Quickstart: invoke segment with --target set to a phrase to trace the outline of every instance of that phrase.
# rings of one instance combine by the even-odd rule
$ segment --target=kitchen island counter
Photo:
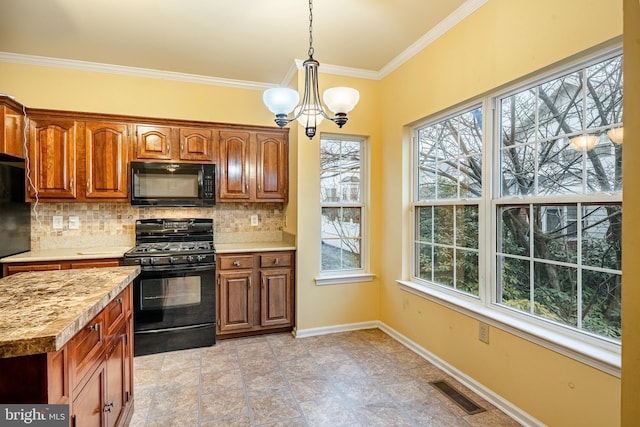
[[[0,358],[52,352],[60,349],[123,290],[127,287],[140,272],[140,268],[136,266],[96,268],[19,273],[0,279]]]

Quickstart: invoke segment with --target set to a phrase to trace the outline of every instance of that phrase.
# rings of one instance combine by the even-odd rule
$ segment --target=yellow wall
[[[491,0],[407,63],[379,82],[320,74],[322,86],[347,85],[361,90],[361,100],[343,131],[330,123],[323,123],[318,131],[368,136],[370,149],[369,170],[371,174],[369,221],[371,271],[377,278],[372,282],[317,287],[313,279],[319,274],[319,158],[318,137],[310,142],[297,124],[290,124],[290,199],[285,230],[297,234],[297,328],[302,330],[379,319],[550,426],[612,426],[620,423],[620,380],[492,327],[490,346],[477,341],[477,321],[439,305],[399,290],[395,280],[409,277],[410,228],[410,143],[406,129],[410,123],[513,81],[622,34],[622,0]],[[265,125],[273,125],[273,118],[263,105],[260,91],[25,65],[0,63],[0,91],[31,107]],[[638,419],[637,343],[629,347],[634,352],[625,359],[632,379],[624,381],[628,426]],[[640,204],[625,187],[625,260],[631,258],[637,237],[627,225],[637,214]],[[633,23],[640,28],[636,0],[624,0],[634,11]],[[626,286],[624,297],[637,302],[639,291]],[[625,186],[640,172],[625,166]],[[625,321],[625,342],[633,343],[634,329],[628,328]],[[632,110],[627,92],[625,107],[627,118]],[[631,263],[625,262],[625,277],[631,277]],[[633,311],[625,304],[625,319]],[[625,149],[625,163],[629,158],[629,148]]]
[[[622,34],[622,2],[618,0],[541,0],[533,2],[506,0],[489,0],[486,4],[383,80],[381,84],[381,113],[385,120],[382,138],[383,173],[382,196],[381,295],[381,320],[541,421],[552,426],[614,426],[619,424],[620,386],[619,379],[495,328],[491,328],[491,342],[487,345],[478,341],[478,321],[467,316],[398,289],[396,279],[410,277],[410,173],[410,136],[406,130],[412,122],[477,97],[602,43],[609,42]]]
[[[624,108],[625,119],[625,134],[623,164],[624,175],[623,186],[624,199],[623,204],[623,252],[624,284],[622,292],[623,309],[622,328],[623,351],[622,356],[622,401],[621,426],[626,427],[637,426],[640,414],[640,343],[640,289],[635,282],[640,275],[640,265],[637,252],[640,247],[640,194],[637,183],[640,182],[640,169],[635,161],[640,157],[640,145],[636,144],[640,137],[640,122],[634,118],[640,117],[640,6],[637,0],[624,0],[624,61],[625,87]]]

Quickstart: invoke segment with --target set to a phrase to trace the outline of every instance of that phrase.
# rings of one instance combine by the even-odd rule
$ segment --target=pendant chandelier
[[[266,90],[263,95],[263,100],[268,109],[276,115],[275,122],[280,128],[297,119],[301,125],[305,127],[305,133],[311,139],[315,136],[317,126],[325,118],[334,122],[341,128],[347,121],[347,113],[353,109],[359,100],[359,93],[356,89],[345,87],[335,87],[326,90],[323,95],[324,104],[336,115],[332,118],[325,110],[320,100],[318,85],[318,72],[319,62],[313,58],[314,51],[312,30],[313,16],[313,9],[312,0],[309,0],[309,42],[308,59],[304,61],[303,65],[305,73],[305,86],[301,104],[296,107],[299,101],[299,94],[291,88],[279,87]],[[293,117],[288,117],[293,110]]]

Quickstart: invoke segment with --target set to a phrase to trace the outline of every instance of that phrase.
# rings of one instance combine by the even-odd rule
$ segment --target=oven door
[[[203,266],[174,266],[162,271],[155,271],[143,270],[134,282],[134,331],[149,331],[210,324],[214,324],[216,319],[215,308],[215,264]]]

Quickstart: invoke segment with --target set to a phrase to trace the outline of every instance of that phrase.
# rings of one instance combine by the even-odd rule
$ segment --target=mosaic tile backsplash
[[[276,203],[221,203],[212,208],[141,208],[121,203],[40,203],[36,205],[32,204],[32,217],[31,250],[119,246],[133,246],[135,241],[135,220],[146,218],[212,218],[214,222],[216,243],[273,241],[281,240],[284,217],[284,210],[282,204]],[[53,216],[63,216],[63,230],[53,230]],[[69,229],[69,216],[79,216],[79,229]],[[252,214],[258,215],[259,226],[251,226],[250,218]]]

